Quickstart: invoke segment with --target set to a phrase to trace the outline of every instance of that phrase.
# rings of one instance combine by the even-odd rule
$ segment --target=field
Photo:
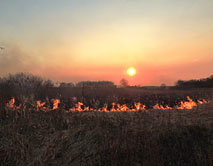
[[[116,89],[121,92],[115,98],[114,102],[127,105],[129,109],[134,111],[120,111],[116,103],[114,110],[112,110],[113,106],[109,104],[108,111],[96,109],[94,108],[103,106],[99,100],[99,105],[91,102],[93,109],[84,110],[89,104],[85,106],[81,106],[83,110],[68,110],[66,105],[70,102],[66,97],[61,96],[60,103],[54,104],[56,100],[47,99],[40,102],[46,102],[40,108],[33,99],[21,96],[13,102],[8,100],[7,103],[1,103],[0,114],[0,157],[1,165],[47,165],[102,166],[132,166],[145,166],[160,165],[171,166],[175,165],[180,166],[186,166],[191,165],[196,166],[209,165],[213,165],[213,110],[212,95],[213,93],[211,89],[190,91],[170,90],[149,90],[138,93],[140,91],[127,89],[123,91]],[[191,109],[177,109],[176,105],[180,106],[181,101],[187,101],[186,96],[189,96],[198,104]],[[146,104],[147,109],[141,109],[133,108],[134,101]],[[172,107],[171,109],[154,109],[153,106],[158,103],[163,106],[168,105]],[[89,96],[81,100],[88,101],[97,100],[94,96],[89,100]],[[198,101],[205,99],[208,103],[199,104]],[[139,98],[133,98],[139,94]],[[70,107],[75,104],[71,102]],[[109,99],[109,103],[112,99]]]

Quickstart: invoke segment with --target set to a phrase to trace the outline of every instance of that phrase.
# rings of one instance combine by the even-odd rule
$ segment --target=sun
[[[132,76],[136,75],[136,69],[133,67],[131,67],[127,69],[127,74],[130,76]]]

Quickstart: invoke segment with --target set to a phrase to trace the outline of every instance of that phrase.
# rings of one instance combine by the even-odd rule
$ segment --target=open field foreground
[[[59,108],[48,112],[28,110],[24,108],[13,111],[5,107],[0,108],[0,157],[1,165],[40,165],[46,166],[51,165],[96,166],[115,166],[137,166],[168,165],[186,166],[191,165],[196,166],[209,165],[213,165],[213,103],[207,103],[198,106],[190,110],[179,110],[175,109],[165,110],[156,110],[128,112],[111,112],[85,111],[81,112],[77,111],[66,112]]]

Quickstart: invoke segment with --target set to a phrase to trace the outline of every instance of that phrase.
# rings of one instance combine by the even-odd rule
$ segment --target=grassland
[[[0,164],[6,166],[19,166],[32,165],[45,166],[52,165],[56,166],[60,165],[83,166],[164,166],[186,166],[190,165],[195,166],[202,166],[213,165],[213,104],[209,103],[204,105],[200,105],[194,109],[190,110],[155,110],[132,112],[71,112],[67,113],[61,108],[48,112],[37,111],[25,107],[12,111],[2,106],[0,110]]]

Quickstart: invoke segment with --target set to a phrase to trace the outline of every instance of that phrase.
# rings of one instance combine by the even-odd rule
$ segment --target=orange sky
[[[31,1],[18,0],[13,2],[4,1],[0,7],[0,43],[5,49],[0,51],[0,76],[4,76],[9,73],[24,72],[29,72],[58,81],[76,82],[84,80],[107,80],[115,82],[117,85],[122,78],[127,79],[131,85],[158,85],[165,83],[172,86],[179,79],[191,79],[207,77],[213,74],[213,20],[213,1],[209,0],[204,1],[200,0],[195,1],[191,0],[186,1],[172,0],[147,1],[127,0],[101,1],[93,0],[89,2],[81,0],[77,1],[49,1]],[[135,67],[138,73],[133,77],[128,76],[126,70],[130,67]]]

